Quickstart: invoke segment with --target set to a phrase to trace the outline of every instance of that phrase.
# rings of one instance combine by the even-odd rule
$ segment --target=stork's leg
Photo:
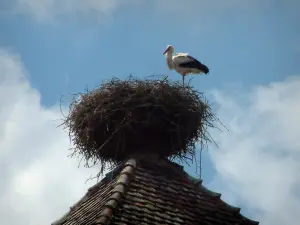
[[[184,82],[186,74],[187,73],[182,73],[183,85],[184,88]]]

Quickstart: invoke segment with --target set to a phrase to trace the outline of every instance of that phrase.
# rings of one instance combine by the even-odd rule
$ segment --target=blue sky
[[[57,104],[61,96],[83,91],[86,87],[93,88],[103,80],[113,76],[124,78],[131,74],[142,78],[153,74],[166,74],[174,80],[181,79],[179,75],[168,70],[162,54],[168,44],[172,44],[178,52],[188,52],[210,68],[210,75],[194,77],[192,83],[198,90],[206,92],[215,108],[221,110],[220,101],[225,105],[232,101],[243,110],[251,105],[253,91],[275,82],[283,82],[291,76],[300,74],[300,40],[299,15],[300,2],[296,0],[287,0],[239,1],[235,0],[217,1],[187,0],[185,4],[178,0],[150,1],[125,0],[99,1],[88,0],[84,3],[79,1],[62,0],[59,4],[57,0],[21,0],[15,1],[1,0],[0,5],[0,48],[19,55],[26,70],[26,77],[30,86],[39,92],[41,108],[50,108]],[[220,192],[227,192],[221,188],[225,185],[220,180],[216,181],[218,170],[212,155],[205,152],[204,163],[204,183]],[[229,200],[242,208],[245,214],[260,219],[261,209],[251,208],[241,196],[233,198],[228,191]],[[236,98],[248,95],[250,103],[240,102]],[[225,114],[218,114],[219,118],[229,123]],[[195,169],[194,165],[192,168],[185,167],[192,175]],[[224,96],[231,96],[229,100],[223,101]],[[222,93],[222,102],[218,96]]]
[[[264,1],[260,3],[255,1],[249,8],[236,7],[231,9],[216,9],[212,6],[203,7],[206,3],[191,1],[191,6],[182,12],[175,8],[171,10],[159,9],[160,5],[154,2],[123,5],[116,9],[109,19],[105,18],[99,23],[96,19],[97,15],[84,15],[82,19],[69,14],[63,19],[58,19],[54,22],[38,22],[31,16],[5,14],[1,16],[0,25],[1,30],[0,45],[11,47],[22,55],[26,67],[30,74],[30,78],[32,85],[41,91],[43,104],[54,104],[62,93],[81,91],[84,85],[94,86],[103,79],[113,76],[124,77],[131,73],[137,76],[147,76],[154,73],[172,75],[175,79],[180,78],[174,73],[170,73],[167,69],[162,53],[167,44],[171,44],[179,51],[186,51],[208,65],[211,70],[211,76],[195,78],[193,84],[201,90],[207,90],[213,88],[218,88],[240,82],[247,86],[281,80],[288,74],[295,74],[300,70],[297,61],[299,54],[299,32],[296,5],[296,1]]]

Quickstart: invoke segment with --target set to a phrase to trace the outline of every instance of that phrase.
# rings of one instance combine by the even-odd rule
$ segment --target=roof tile
[[[258,222],[250,220],[240,214],[240,208],[233,207],[220,199],[221,194],[209,190],[202,185],[202,181],[191,177],[185,173],[182,167],[165,159],[154,160],[139,158],[131,158],[106,176],[100,183],[89,189],[85,197],[81,200],[60,220],[52,224],[59,225],[94,225],[99,224],[104,225],[109,224],[114,225],[137,224],[151,225],[168,224],[172,225],[191,224],[214,224],[247,225],[258,224]]]

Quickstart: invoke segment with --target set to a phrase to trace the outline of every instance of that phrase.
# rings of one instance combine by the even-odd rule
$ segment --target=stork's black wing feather
[[[188,55],[186,57],[190,59],[190,61],[183,63],[179,64],[180,67],[190,68],[194,68],[198,69],[202,71],[206,74],[210,73],[209,72],[209,68],[193,57]]]

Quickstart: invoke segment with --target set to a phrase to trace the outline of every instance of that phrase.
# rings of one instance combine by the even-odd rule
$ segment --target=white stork
[[[194,74],[208,74],[209,70],[207,66],[203,64],[193,57],[191,56],[187,53],[177,53],[173,56],[174,51],[174,47],[170,45],[169,44],[163,54],[166,55],[166,61],[169,69],[171,70],[175,69],[175,71],[182,75],[183,83],[184,86],[184,80],[185,76],[191,73]]]

